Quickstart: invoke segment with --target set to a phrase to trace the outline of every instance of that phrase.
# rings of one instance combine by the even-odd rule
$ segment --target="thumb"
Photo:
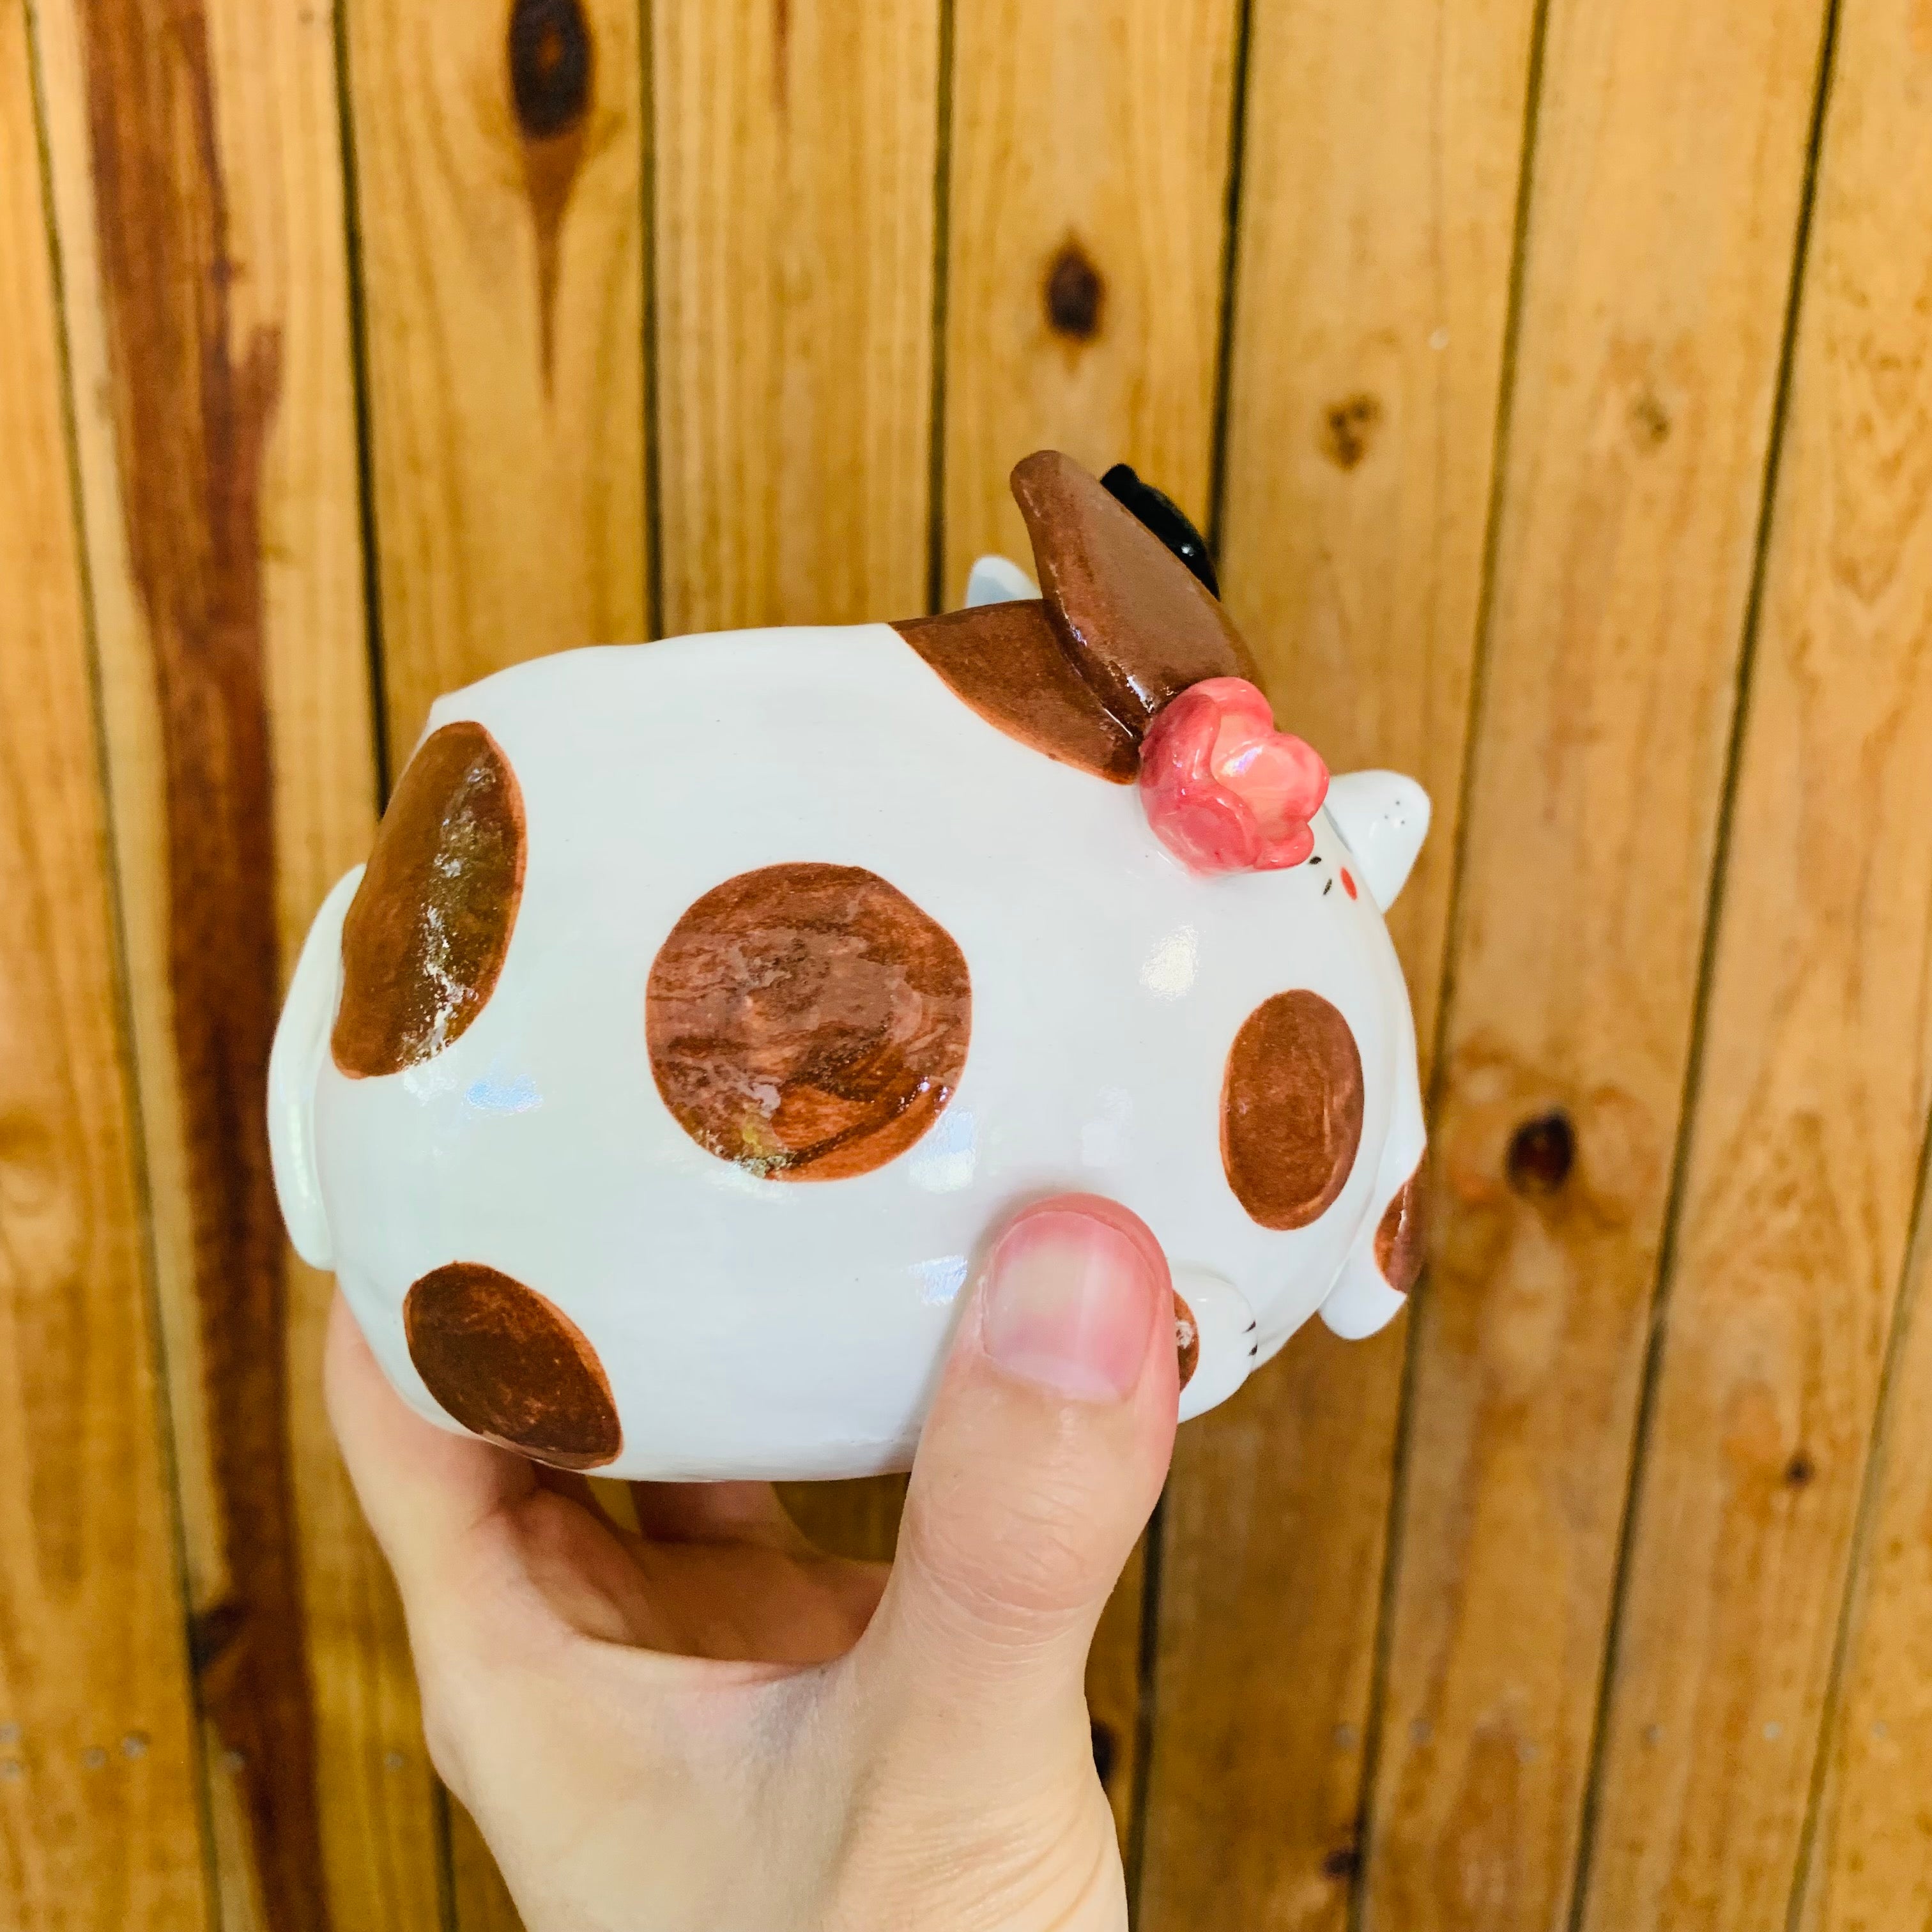
[[[890,1582],[860,1651],[893,1707],[937,1720],[956,1753],[982,1738],[996,1759],[1035,1750],[1056,1732],[1088,1750],[1083,1684],[1086,1655],[1100,1613],[1157,1498],[1172,1450],[1178,1394],[1172,1294],[1166,1259],[1145,1224],[1118,1204],[1090,1196],[1061,1196],[1034,1205],[1010,1223],[992,1246],[956,1340],[920,1442]]]

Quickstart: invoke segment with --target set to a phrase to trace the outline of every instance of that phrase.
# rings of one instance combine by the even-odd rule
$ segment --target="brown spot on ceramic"
[[[622,1450],[622,1434],[608,1379],[592,1345],[567,1316],[548,1299],[507,1274],[478,1262],[453,1262],[433,1270],[411,1286],[404,1306],[406,1336],[411,1358],[433,1397],[452,1418],[470,1431],[554,1466],[581,1471],[609,1464]]]
[[[1300,989],[1280,993],[1262,1003],[1241,1025],[1229,1054],[1222,1094],[1221,1152],[1228,1184],[1251,1218],[1267,1228],[1286,1231],[1310,1225],[1334,1202],[1348,1178],[1358,1147],[1364,1116],[1364,1078],[1358,1049],[1346,1020],[1334,1006],[1312,992]]]
[[[515,775],[494,740],[481,724],[461,720],[433,732],[410,760],[386,812],[367,869],[344,920],[342,944],[344,988],[331,1042],[337,1066],[352,1078],[392,1074],[428,1060],[459,1038],[479,1014],[494,988],[509,946],[520,896],[525,858],[524,808]]]
[[[946,930],[883,878],[863,868],[824,863],[785,863],[738,875],[704,894],[678,920],[652,964],[646,990],[646,1036],[655,1080],[667,1108],[699,1146],[766,1179],[834,1180],[872,1172],[908,1149],[926,1132],[950,1100],[965,1063],[970,1028],[970,987],[965,958]]]
[[[1190,1304],[1177,1292],[1173,1292],[1178,1384],[1182,1390],[1189,1384],[1198,1365],[1200,1350],[1199,1327]]]
[[[1084,344],[1100,332],[1106,293],[1103,278],[1077,241],[1070,237],[1049,263],[1042,290],[1048,324],[1054,333],[1071,341]]]
[[[521,136],[525,184],[536,231],[542,367],[547,388],[550,382],[554,357],[554,314],[563,213],[584,156],[595,76],[595,41],[580,0],[514,0],[508,27],[506,52],[512,105]]]
[[[1243,675],[1246,652],[1222,607],[1178,558],[1082,466],[1058,452],[1042,450],[1024,459],[1012,472],[1012,488],[1028,527],[1047,612],[1074,667],[1108,710],[1138,741],[1158,709],[1181,690],[1208,677]]]
[[[932,618],[899,622],[892,626],[965,704],[1001,731],[1059,761],[1118,783],[1131,783],[1138,767],[1136,738],[1110,715],[1072,667],[1040,600],[981,605]]]
[[[1420,1271],[1426,1250],[1428,1213],[1426,1177],[1424,1166],[1419,1163],[1416,1171],[1390,1200],[1378,1225],[1373,1245],[1376,1264],[1387,1283],[1400,1293],[1408,1294]]]
[[[1354,470],[1364,459],[1384,412],[1379,400],[1372,394],[1362,392],[1330,406],[1324,413],[1322,445],[1330,460],[1345,470]]]

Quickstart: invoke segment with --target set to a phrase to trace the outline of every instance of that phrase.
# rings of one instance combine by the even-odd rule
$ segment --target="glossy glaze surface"
[[[1136,791],[1052,759],[987,722],[888,626],[736,633],[560,655],[518,667],[439,703],[431,728],[472,724],[500,748],[523,798],[526,848],[519,908],[491,997],[438,1052],[389,1076],[350,1078],[326,1050],[340,980],[341,894],[320,919],[291,992],[275,1069],[277,1168],[304,1252],[330,1260],[388,1372],[416,1408],[446,1424],[465,1419],[450,1365],[425,1378],[404,1316],[412,1286],[456,1263],[490,1270],[558,1312],[606,1378],[622,1446],[604,1468],[631,1476],[845,1475],[904,1465],[981,1241],[1021,1202],[1060,1188],[1106,1192],[1140,1214],[1166,1249],[1196,1333],[1184,1415],[1220,1400],[1329,1297],[1340,1324],[1372,1325],[1400,1304],[1375,1268],[1375,1233],[1423,1144],[1412,1028],[1400,974],[1375,902],[1329,885],[1354,858],[1323,812],[1307,862],[1282,872],[1195,877],[1151,833]],[[802,1186],[707,1147],[668,1100],[646,1036],[650,982],[682,921],[771,872],[829,880],[867,874],[956,951],[970,992],[963,1061],[936,1063],[950,1096],[878,1165]],[[1252,1015],[1283,994],[1330,1012],[1360,1059],[1358,1150],[1297,1196],[1328,1202],[1302,1226],[1268,1227],[1244,1208],[1222,1157],[1222,1104],[1232,1051]],[[700,919],[727,1009],[759,975],[752,955],[716,946],[740,919]],[[963,1029],[897,1012],[890,990],[861,1004],[886,1037],[956,1042]],[[743,1011],[716,1036],[777,1040],[779,1070],[812,1060]],[[602,1454],[596,1435],[549,1445],[550,1460]],[[940,946],[916,968],[926,985],[950,986]],[[796,929],[836,934],[841,917],[814,915]],[[933,1072],[880,1088],[902,1100]],[[680,970],[704,1007],[704,970]]]

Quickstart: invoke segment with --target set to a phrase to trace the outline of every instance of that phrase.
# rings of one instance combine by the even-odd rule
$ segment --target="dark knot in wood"
[[[1101,274],[1076,241],[1069,238],[1050,263],[1043,289],[1048,323],[1056,334],[1075,341],[1088,341],[1099,332],[1105,298],[1105,284]]]
[[[1360,392],[1333,404],[1324,412],[1322,444],[1328,458],[1343,470],[1352,470],[1364,460],[1384,412],[1380,400],[1372,394]]]
[[[572,130],[584,117],[590,102],[594,64],[594,43],[579,0],[514,0],[508,25],[508,56],[513,100],[519,125],[527,139],[538,141],[551,140]]]
[[[1575,1131],[1566,1112],[1558,1108],[1520,1124],[1512,1136],[1505,1161],[1510,1185],[1520,1195],[1550,1196],[1561,1191],[1573,1170],[1576,1154]]]

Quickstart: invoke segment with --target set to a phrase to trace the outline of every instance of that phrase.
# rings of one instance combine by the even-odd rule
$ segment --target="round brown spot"
[[[1333,1004],[1312,992],[1298,989],[1275,994],[1254,1010],[1240,1027],[1229,1054],[1222,1090],[1221,1151],[1229,1184],[1250,1217],[1270,1229],[1291,1230],[1314,1222],[1340,1195],[1354,1163],[1364,1119],[1364,1078],[1358,1050],[1347,1022]]]
[[[481,1263],[454,1262],[434,1269],[412,1285],[404,1305],[406,1334],[411,1359],[436,1402],[464,1428],[547,1463],[569,1469],[588,1469],[610,1463],[622,1448],[622,1431],[608,1382],[592,1346],[576,1325],[549,1300],[506,1274]]]
[[[465,721],[443,727],[426,740],[409,764],[386,812],[368,867],[345,920],[341,945],[344,986],[331,1041],[336,1065],[350,1078],[389,1075],[428,1060],[460,1036],[479,1014],[494,989],[507,953],[522,890],[525,856],[524,816],[520,786],[500,747],[482,725]]]
[[[1188,1302],[1177,1292],[1173,1294],[1179,1388],[1185,1390],[1198,1366],[1200,1345],[1198,1324]]]
[[[1377,1265],[1389,1286],[1400,1293],[1408,1294],[1420,1274],[1426,1254],[1428,1221],[1428,1197],[1425,1166],[1420,1162],[1415,1172],[1389,1202],[1378,1226],[1373,1246]]]
[[[679,920],[653,962],[646,990],[646,1035],[654,1077],[668,1108],[700,1147],[772,1180],[836,1179],[872,1172],[902,1153],[923,1135],[951,1099],[966,1060],[970,1024],[970,988],[965,958],[945,929],[882,878],[862,868],[791,862],[740,874],[704,895]]]

